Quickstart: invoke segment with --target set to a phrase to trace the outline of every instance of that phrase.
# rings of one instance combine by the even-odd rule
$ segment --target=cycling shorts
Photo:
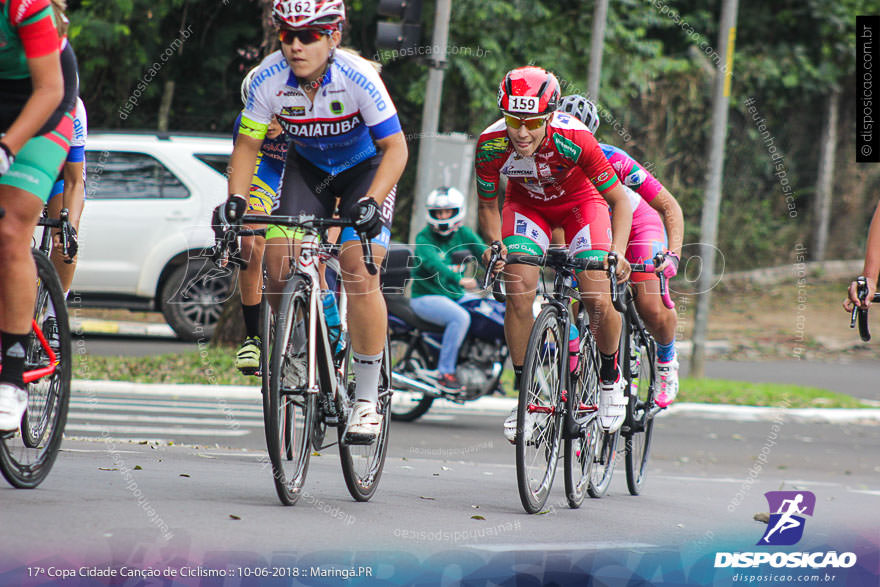
[[[294,149],[289,149],[285,164],[279,204],[274,214],[281,215],[311,214],[320,217],[331,217],[337,207],[341,218],[353,218],[358,200],[366,195],[380,165],[382,153],[334,175],[329,174],[298,155]],[[396,190],[396,185],[379,207],[384,229],[371,242],[387,248],[390,241],[390,231],[393,218]],[[268,226],[266,238],[294,238],[294,231],[288,227]],[[342,229],[339,242],[358,241],[359,237],[352,227]]]
[[[565,233],[565,240],[569,244],[569,253],[576,258],[603,259],[611,249],[612,235],[610,219],[607,206],[603,200],[573,197],[557,203],[532,200],[515,199],[507,195],[502,210],[502,231],[503,241],[509,253],[519,253],[535,255],[542,255],[549,246],[552,228],[562,227]]]
[[[248,211],[269,214],[277,207],[279,198],[279,191],[284,164],[266,156],[261,152],[258,157],[249,193]]]
[[[626,259],[631,263],[643,263],[651,260],[656,253],[665,251],[668,247],[668,240],[662,220],[658,212],[647,203],[643,201],[636,208],[633,214],[633,221],[626,253]],[[637,282],[660,279],[653,273],[633,273],[630,281]]]
[[[69,42],[61,52],[61,63],[64,82],[64,96],[60,105],[50,116],[48,120],[18,153],[12,166],[0,179],[0,185],[7,185],[33,194],[43,202],[47,202],[62,165],[67,157],[73,133],[75,108],[78,91],[77,66],[72,47]],[[2,80],[0,90],[0,131],[5,132],[15,121],[32,92],[31,78],[20,80]]]

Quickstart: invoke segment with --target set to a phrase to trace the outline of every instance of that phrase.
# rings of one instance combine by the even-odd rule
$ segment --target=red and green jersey
[[[31,76],[26,60],[44,56],[59,49],[60,41],[53,19],[53,15],[49,0],[0,0],[0,79],[24,79]]]
[[[483,200],[498,197],[501,174],[508,178],[506,196],[535,202],[548,201],[572,198],[579,200],[583,198],[601,200],[600,196],[619,183],[618,177],[595,138],[581,122],[568,114],[557,112],[548,120],[545,138],[534,154],[528,158],[518,155],[509,139],[505,122],[501,119],[486,129],[478,139],[475,160],[478,194]]]

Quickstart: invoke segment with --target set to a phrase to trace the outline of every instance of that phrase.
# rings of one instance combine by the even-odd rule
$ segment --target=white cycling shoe
[[[511,413],[506,419],[504,423],[504,437],[512,444],[516,444],[517,419],[517,408],[514,408]],[[527,443],[531,441],[535,429],[536,415],[528,412],[524,428],[525,439]]]
[[[27,393],[22,389],[10,383],[0,383],[0,433],[9,432],[14,432],[19,429],[22,419],[27,407]]]
[[[347,444],[372,444],[378,437],[381,428],[382,420],[382,416],[378,414],[375,403],[368,401],[359,400],[354,402],[354,406],[350,415],[344,436]]]
[[[599,423],[603,430],[610,433],[617,431],[622,425],[625,418],[627,402],[624,393],[625,381],[618,369],[617,381],[612,383],[607,383],[600,380],[599,401]]]
[[[668,407],[676,398],[679,388],[679,379],[678,377],[679,363],[676,356],[671,362],[666,363],[658,362],[656,366],[658,389],[658,393],[655,399],[655,403],[662,408]]]

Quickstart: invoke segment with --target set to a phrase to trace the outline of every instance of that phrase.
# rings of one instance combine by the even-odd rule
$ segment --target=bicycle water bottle
[[[576,326],[571,323],[569,334],[570,371],[573,373],[577,369],[578,361],[578,355],[580,343],[579,338],[579,332]]]
[[[630,394],[634,397],[638,395],[640,371],[640,348],[634,344],[630,344],[630,354],[629,358],[630,364],[630,372],[632,376],[630,387]]]
[[[334,292],[327,290],[322,290],[322,298],[325,320],[328,328],[331,345],[335,344],[335,353],[339,353],[342,349],[343,345],[341,338],[341,322]]]

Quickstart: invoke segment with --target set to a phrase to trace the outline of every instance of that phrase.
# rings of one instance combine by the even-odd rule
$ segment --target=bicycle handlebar
[[[861,339],[865,342],[869,342],[871,339],[868,323],[868,310],[860,307],[860,305],[854,305],[851,315],[851,320],[850,327],[854,328],[858,318],[859,331]],[[857,288],[857,296],[861,304],[867,297],[868,291],[867,279],[863,276],[856,278]],[[871,302],[880,302],[880,293],[875,293]]]
[[[605,260],[572,258],[568,254],[566,250],[558,249],[549,249],[544,255],[522,255],[518,254],[507,259],[505,263],[509,265],[518,264],[523,264],[549,268],[573,275],[576,271],[593,270],[607,271],[611,284],[611,293],[612,303],[617,305],[620,297],[616,276],[617,256],[614,252],[607,255],[608,266],[606,270]],[[492,270],[496,262],[500,260],[500,244],[496,241],[490,246],[493,252],[487,265],[486,274],[483,284],[483,289],[487,289],[491,281],[493,285],[496,281]],[[493,296],[497,297],[493,286]]]
[[[657,253],[652,260],[652,263],[632,263],[631,268],[633,273],[655,273],[658,266],[662,264],[665,259],[663,253]],[[661,299],[666,307],[670,309],[674,309],[675,305],[669,293],[668,286],[668,280],[665,274],[661,272],[659,275]]]

